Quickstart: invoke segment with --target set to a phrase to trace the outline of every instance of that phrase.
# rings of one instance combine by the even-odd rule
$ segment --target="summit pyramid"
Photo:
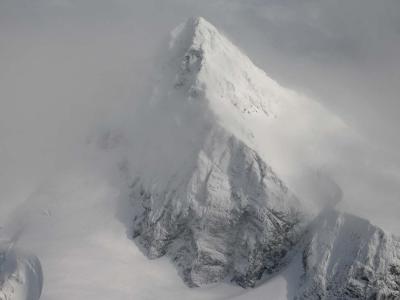
[[[131,198],[136,208],[134,223],[134,236],[147,255],[153,259],[167,254],[175,262],[185,282],[192,287],[230,279],[245,287],[254,285],[263,274],[276,272],[284,264],[285,258],[302,233],[305,221],[300,202],[252,146],[253,134],[246,124],[249,117],[272,119],[279,113],[279,100],[276,94],[280,87],[271,80],[211,24],[201,18],[193,18],[174,30],[169,46],[168,60],[162,68],[148,111],[148,118],[151,129],[147,128],[148,141],[142,156],[143,170],[133,183]]]

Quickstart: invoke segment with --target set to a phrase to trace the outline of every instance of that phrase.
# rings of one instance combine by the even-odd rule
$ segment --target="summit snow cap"
[[[170,51],[182,60],[180,67],[180,72],[176,79],[176,86],[183,86],[189,82],[193,85],[189,87],[191,91],[204,92],[205,97],[216,111],[223,110],[226,115],[226,108],[237,115],[250,114],[263,114],[267,116],[276,116],[278,112],[278,100],[275,94],[280,88],[278,84],[267,77],[265,73],[254,65],[249,58],[245,55],[211,24],[202,17],[196,17],[188,20],[171,32]],[[194,92],[192,96],[197,96],[202,94]],[[193,76],[195,77],[194,81],[187,80]]]

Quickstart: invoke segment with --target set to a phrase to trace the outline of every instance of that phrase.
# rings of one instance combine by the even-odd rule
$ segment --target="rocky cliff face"
[[[281,267],[287,254],[299,238],[302,228],[302,217],[300,213],[298,201],[281,181],[256,153],[234,137],[226,134],[223,130],[211,132],[203,149],[199,152],[196,166],[183,178],[171,178],[166,189],[146,188],[139,179],[133,184],[132,201],[139,202],[140,210],[134,221],[134,235],[151,259],[168,254],[181,270],[183,279],[191,286],[198,286],[222,280],[228,276],[240,285],[245,287],[254,285],[264,272],[273,273]]]
[[[387,234],[379,228],[372,225],[366,220],[350,215],[331,210],[320,215],[311,227],[306,245],[303,252],[303,262],[304,272],[301,285],[297,299],[400,299],[400,240]]]

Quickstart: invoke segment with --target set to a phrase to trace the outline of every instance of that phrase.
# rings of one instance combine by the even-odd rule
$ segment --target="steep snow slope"
[[[215,118],[218,124],[256,151],[283,176],[291,173],[295,167],[302,168],[306,166],[305,162],[318,162],[319,153],[331,153],[325,146],[324,138],[335,139],[339,134],[342,138],[351,131],[342,120],[326,110],[316,102],[296,92],[281,86],[260,69],[253,64],[251,60],[212,25],[202,18],[189,19],[173,31],[166,63],[156,87],[153,103],[163,103],[162,109],[169,107],[175,113],[175,117],[180,120],[182,113],[182,105],[186,102],[194,102],[207,108],[211,118]],[[199,108],[193,108],[194,114],[199,113]],[[177,89],[170,89],[173,84]],[[187,124],[183,119],[181,125]]]
[[[135,137],[135,149],[130,158],[138,165],[135,170],[140,170],[145,178],[165,178],[164,170],[167,174],[173,170],[187,169],[187,161],[193,161],[193,156],[202,146],[210,127],[220,126],[253,149],[285,180],[294,172],[305,167],[314,167],[332,154],[333,149],[327,149],[326,139],[333,140],[351,131],[342,121],[315,102],[302,95],[281,86],[269,77],[212,25],[202,18],[190,19],[173,30],[168,49],[163,49],[161,55],[162,61],[155,73],[158,73],[149,107],[149,99],[144,99],[142,108],[132,115],[139,120],[136,124],[142,128],[130,128],[129,134]]]
[[[263,273],[274,273],[282,267],[285,257],[300,236],[306,219],[300,203],[258,153],[251,148],[251,128],[247,128],[245,114],[267,119],[276,117],[279,111],[280,99],[276,99],[267,88],[261,89],[253,86],[264,74],[210,24],[202,18],[194,18],[175,30],[170,45],[170,54],[154,93],[148,113],[147,121],[142,124],[144,131],[141,135],[148,135],[151,140],[142,144],[144,148],[143,155],[139,156],[143,165],[134,171],[136,177],[132,187],[131,199],[136,207],[133,234],[148,256],[154,258],[168,254],[178,267],[185,282],[193,287],[220,281],[229,278],[244,287],[253,286]],[[277,85],[267,78],[266,84]],[[158,139],[161,132],[165,139]],[[154,126],[154,132],[148,130]]]
[[[296,299],[400,299],[400,240],[386,233],[366,220],[352,215],[340,213],[332,209],[321,214],[314,222],[310,229],[303,255],[303,273],[301,286]]]

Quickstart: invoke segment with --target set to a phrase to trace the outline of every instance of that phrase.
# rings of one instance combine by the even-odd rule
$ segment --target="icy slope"
[[[400,299],[400,240],[386,233],[366,220],[355,216],[331,210],[321,214],[315,221],[308,236],[309,241],[306,245],[303,254],[303,272],[301,287],[295,299]]]
[[[7,243],[0,243],[0,300],[39,300],[42,291],[43,279],[41,265],[37,257],[25,253],[13,247],[13,246]]]
[[[154,105],[161,102],[163,109],[170,109],[174,114],[175,120],[183,126],[188,124],[182,115],[188,113],[181,110],[186,102],[192,102],[191,107],[198,105],[207,110],[202,112],[203,119],[208,117],[212,119],[256,151],[283,176],[292,173],[294,169],[308,167],[319,160],[318,156],[331,154],[332,149],[326,149],[327,139],[331,142],[339,136],[343,138],[352,132],[342,120],[311,99],[294,91],[281,86],[253,63],[245,54],[212,25],[202,18],[194,18],[181,25],[172,32],[169,51],[163,54],[166,61],[161,72],[159,81],[156,85],[153,100]],[[191,126],[195,125],[193,121],[200,112],[196,106],[187,118]]]
[[[134,222],[133,235],[149,257],[154,258],[167,254],[177,265],[185,282],[191,286],[200,286],[229,278],[244,287],[253,286],[263,273],[274,273],[284,265],[285,257],[300,236],[306,219],[298,200],[258,153],[253,148],[253,136],[244,116],[252,115],[265,119],[275,118],[279,110],[279,100],[267,89],[253,87],[253,81],[258,82],[265,74],[254,66],[245,56],[210,24],[202,18],[196,18],[177,28],[173,33],[168,58],[156,87],[147,116],[142,124],[144,132],[138,136],[146,136],[150,139],[139,144],[143,147],[139,163],[134,170],[135,178],[132,188],[131,199],[136,208]],[[269,85],[275,85],[271,80],[267,79]]]

